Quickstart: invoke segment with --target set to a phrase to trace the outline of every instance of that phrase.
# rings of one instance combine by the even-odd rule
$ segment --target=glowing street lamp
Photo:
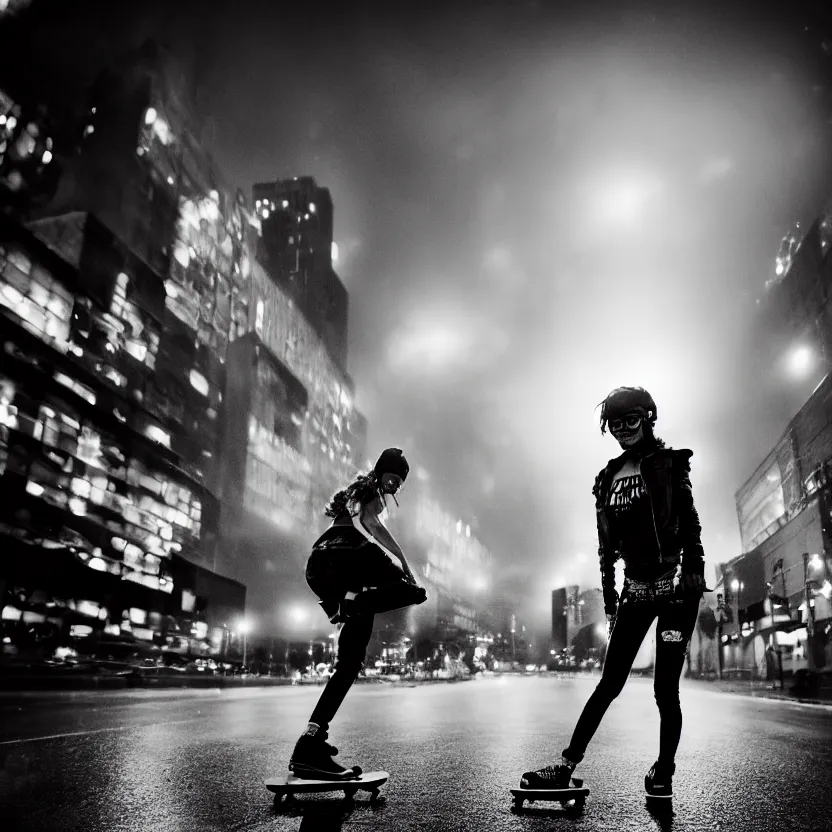
[[[238,631],[242,634],[244,651],[243,656],[243,667],[245,667],[247,658],[247,634],[252,629],[251,622],[242,618],[238,625]]]
[[[805,345],[802,345],[795,348],[791,353],[789,357],[789,369],[792,375],[798,378],[804,378],[814,365],[814,354],[811,348]]]
[[[304,606],[296,605],[288,609],[288,617],[293,626],[300,626],[308,619],[308,611]]]

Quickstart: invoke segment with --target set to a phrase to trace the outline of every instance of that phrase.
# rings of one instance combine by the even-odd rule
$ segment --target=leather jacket
[[[656,576],[668,571],[681,562],[683,573],[704,575],[704,555],[701,543],[701,527],[697,511],[694,505],[689,475],[692,450],[657,448],[641,458],[641,473],[652,510],[657,545],[653,551],[640,553],[639,566],[656,558]],[[614,477],[627,458],[633,458],[632,452],[626,452],[609,462],[596,478],[593,490],[595,496],[599,546],[598,551],[605,605],[613,606],[616,600],[614,563],[622,556],[625,561],[625,575],[628,556],[621,539],[617,539],[608,506],[610,491]]]

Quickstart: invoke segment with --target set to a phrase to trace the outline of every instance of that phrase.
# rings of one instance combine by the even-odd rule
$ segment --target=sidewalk
[[[689,687],[760,698],[776,699],[795,703],[821,705],[832,708],[832,688],[824,680],[813,693],[795,693],[790,690],[792,682],[787,679],[783,690],[779,690],[779,683],[757,680],[726,679],[720,680],[710,680],[690,678],[682,678],[681,683],[682,688]]]

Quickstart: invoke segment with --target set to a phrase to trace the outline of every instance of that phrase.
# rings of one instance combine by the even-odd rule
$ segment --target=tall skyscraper
[[[263,227],[260,256],[280,286],[287,291],[323,341],[332,358],[342,370],[346,370],[347,356],[348,297],[346,290],[333,268],[333,205],[329,189],[318,186],[313,177],[301,177],[257,184],[252,188],[256,211]]]

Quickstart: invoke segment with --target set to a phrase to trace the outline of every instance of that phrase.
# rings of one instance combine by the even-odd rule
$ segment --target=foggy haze
[[[200,5],[201,106],[212,115],[214,148],[226,179],[248,191],[253,182],[310,174],[333,193],[339,273],[350,293],[349,369],[356,382],[357,403],[369,420],[369,455],[388,445],[402,446],[413,464],[427,470],[438,492],[495,554],[495,581],[517,582],[542,615],[556,580],[598,585],[592,480],[619,446],[599,433],[596,405],[616,385],[643,385],[658,404],[657,432],[670,446],[691,448],[694,496],[700,512],[709,586],[715,564],[740,554],[734,496],[820,378],[792,379],[755,345],[754,322],[782,235],[799,219],[805,225],[825,204],[832,165],[820,59],[796,5],[788,4],[761,20],[751,3],[683,11],[669,3],[644,4],[634,13],[613,4],[566,4],[554,9],[543,3],[463,4],[433,15],[413,3],[372,15],[365,7],[336,13],[242,2]],[[169,23],[174,40],[182,23]]]

